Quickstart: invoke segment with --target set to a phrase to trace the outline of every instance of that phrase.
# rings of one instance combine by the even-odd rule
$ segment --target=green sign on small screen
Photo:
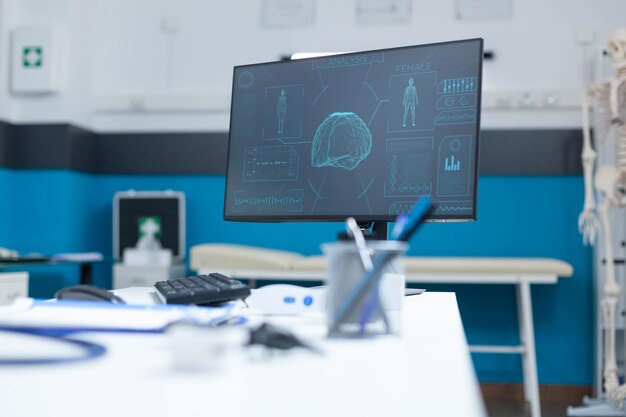
[[[138,231],[139,237],[142,237],[150,235],[160,238],[162,235],[161,222],[161,218],[158,216],[144,216],[138,218]]]

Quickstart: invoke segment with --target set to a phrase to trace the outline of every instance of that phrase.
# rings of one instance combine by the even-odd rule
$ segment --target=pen
[[[426,196],[419,199],[411,212],[408,217],[401,230],[398,234],[398,240],[403,241],[408,241],[413,234],[421,223],[421,221],[426,214],[429,210],[431,206],[431,199]]]
[[[351,217],[346,220],[346,229],[348,233],[354,240],[358,250],[358,252],[365,270],[370,272],[373,268],[373,265],[367,249],[365,239],[359,227],[354,218]]]
[[[351,217],[346,220],[346,228],[348,233],[354,240],[356,245],[365,271],[371,271],[373,268],[373,264],[367,248],[366,242],[361,230],[354,218]],[[361,315],[360,323],[361,333],[363,333],[365,325],[371,315],[378,307],[387,332],[391,328],[386,314],[380,303],[378,287],[375,282],[375,287],[369,301],[367,302]]]
[[[394,227],[392,231],[392,236],[393,240],[398,240],[398,239],[408,220],[408,216],[403,214],[401,214],[396,218]]]

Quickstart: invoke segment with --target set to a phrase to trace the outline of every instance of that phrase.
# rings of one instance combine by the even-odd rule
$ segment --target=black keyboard
[[[210,273],[212,274],[194,276],[157,282],[155,285],[157,295],[163,303],[170,304],[187,304],[204,305],[217,304],[233,300],[247,298],[250,294],[250,288],[246,285],[239,281],[218,273]]]

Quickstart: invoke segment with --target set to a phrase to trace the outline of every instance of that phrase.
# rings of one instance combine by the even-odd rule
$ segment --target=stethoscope
[[[102,345],[86,341],[68,338],[62,335],[56,334],[45,334],[28,331],[18,330],[0,329],[0,332],[22,335],[42,340],[46,340],[58,342],[81,349],[81,354],[70,356],[39,356],[30,358],[26,357],[0,357],[0,365],[43,365],[79,362],[98,358],[106,353],[106,348]]]

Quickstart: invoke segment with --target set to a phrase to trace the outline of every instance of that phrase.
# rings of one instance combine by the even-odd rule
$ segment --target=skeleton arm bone
[[[596,158],[596,153],[591,143],[590,126],[589,114],[590,112],[590,103],[593,87],[587,92],[583,98],[583,147],[582,156],[585,190],[585,197],[583,211],[579,214],[578,224],[579,230],[583,236],[584,243],[594,245],[599,227],[598,219],[595,210],[596,206],[593,185],[593,170]]]

